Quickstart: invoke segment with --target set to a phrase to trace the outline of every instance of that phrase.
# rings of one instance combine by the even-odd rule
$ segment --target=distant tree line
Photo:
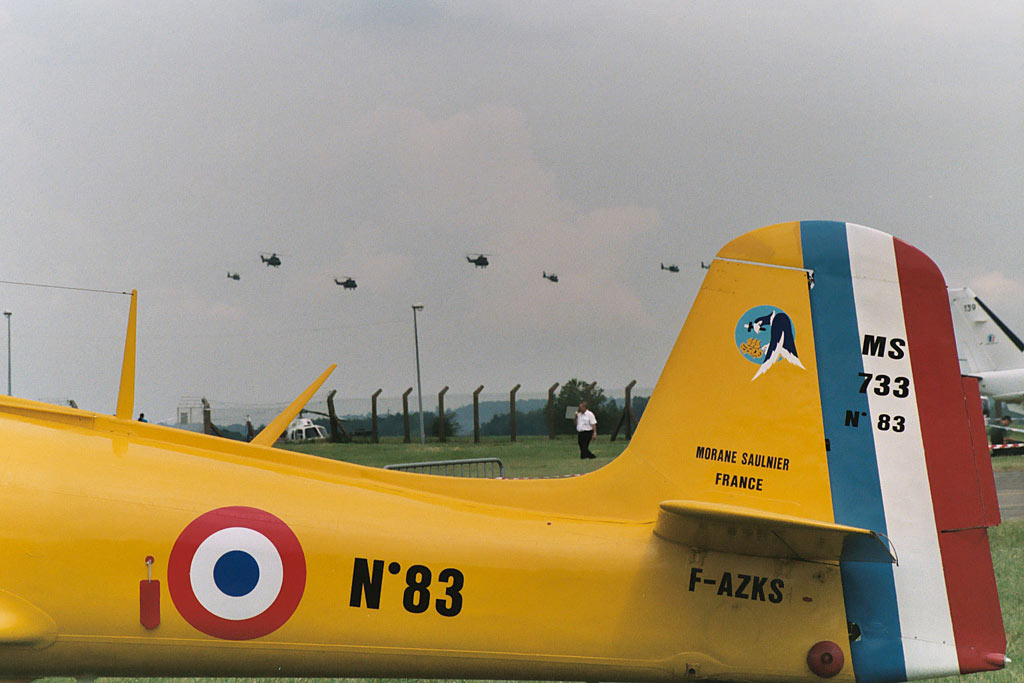
[[[590,383],[574,378],[562,385],[555,399],[553,410],[555,434],[575,434],[575,424],[573,419],[566,419],[567,408],[571,406],[574,410],[584,401],[588,402],[588,407],[594,414],[598,422],[598,433],[608,435],[614,430],[622,415],[623,405],[606,395],[603,389],[595,384],[593,390],[589,389]],[[548,435],[548,412],[547,401],[543,406],[529,411],[516,411],[517,433],[521,435]],[[509,412],[494,415],[487,423],[481,424],[481,434],[491,436],[509,434]],[[648,401],[648,397],[631,397],[634,426],[639,420]]]

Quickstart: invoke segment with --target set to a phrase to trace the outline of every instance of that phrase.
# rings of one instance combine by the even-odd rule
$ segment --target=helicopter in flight
[[[240,276],[238,272],[233,273],[229,271],[227,273],[227,278],[235,281],[239,281],[240,280]]]
[[[543,273],[543,277],[551,282],[556,283],[559,281],[557,274],[553,273],[547,273],[546,271],[542,271]]]
[[[485,268],[489,265],[489,261],[487,254],[478,254],[472,257],[469,255],[466,256],[467,261],[475,265],[476,267]]]
[[[262,251],[260,257],[262,262],[268,266],[276,267],[280,266],[282,262],[280,258],[276,252],[268,255],[268,254]]]
[[[661,263],[661,269],[666,270],[673,273],[677,273],[680,272],[679,266],[675,264],[671,264],[667,266],[663,263]]]
[[[334,277],[334,284],[341,286],[345,289],[353,289],[357,288],[357,284],[355,279],[350,277],[344,276],[339,277]]]

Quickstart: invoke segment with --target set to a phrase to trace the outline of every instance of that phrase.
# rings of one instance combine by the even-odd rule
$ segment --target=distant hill
[[[498,400],[496,401],[480,401],[479,406],[479,420],[482,425],[490,421],[494,416],[509,413],[509,400]],[[459,425],[458,435],[473,435],[473,407],[471,403],[453,410]],[[516,404],[517,413],[524,413],[544,408],[547,403],[547,399],[517,399]]]

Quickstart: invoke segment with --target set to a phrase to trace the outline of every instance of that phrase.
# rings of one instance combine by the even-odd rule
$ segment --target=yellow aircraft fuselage
[[[805,678],[807,649],[820,640],[843,642],[847,635],[837,566],[696,550],[656,536],[653,522],[604,516],[599,502],[578,514],[542,509],[550,488],[564,488],[568,497],[585,480],[472,482],[542,503],[535,509],[475,501],[416,488],[420,475],[382,471],[101,416],[84,417],[67,410],[33,407],[29,418],[0,417],[5,440],[2,485],[4,590],[26,599],[60,626],[27,646],[4,650],[4,675],[96,674],[291,676],[417,676],[656,680],[709,675]],[[235,504],[270,513],[293,532],[300,545],[305,575],[299,605],[265,625],[249,625],[256,634],[282,621],[271,633],[250,639],[239,633],[219,638],[217,627],[195,620],[213,633],[204,633],[180,614],[169,594],[168,562],[184,529],[206,514]],[[149,630],[140,623],[140,582],[147,579],[146,557],[154,558],[152,577],[161,582],[160,624]],[[236,525],[229,511],[222,526]],[[285,583],[298,580],[285,569]]]

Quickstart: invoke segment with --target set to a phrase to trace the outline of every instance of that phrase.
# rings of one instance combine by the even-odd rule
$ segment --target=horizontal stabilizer
[[[52,618],[31,603],[9,592],[0,590],[0,646],[17,646],[41,649],[50,646],[56,639],[57,627]]]
[[[877,534],[868,530],[730,505],[681,500],[661,502],[654,533],[669,541],[709,550],[756,556],[811,561],[850,561],[884,563],[897,562],[885,540]]]

